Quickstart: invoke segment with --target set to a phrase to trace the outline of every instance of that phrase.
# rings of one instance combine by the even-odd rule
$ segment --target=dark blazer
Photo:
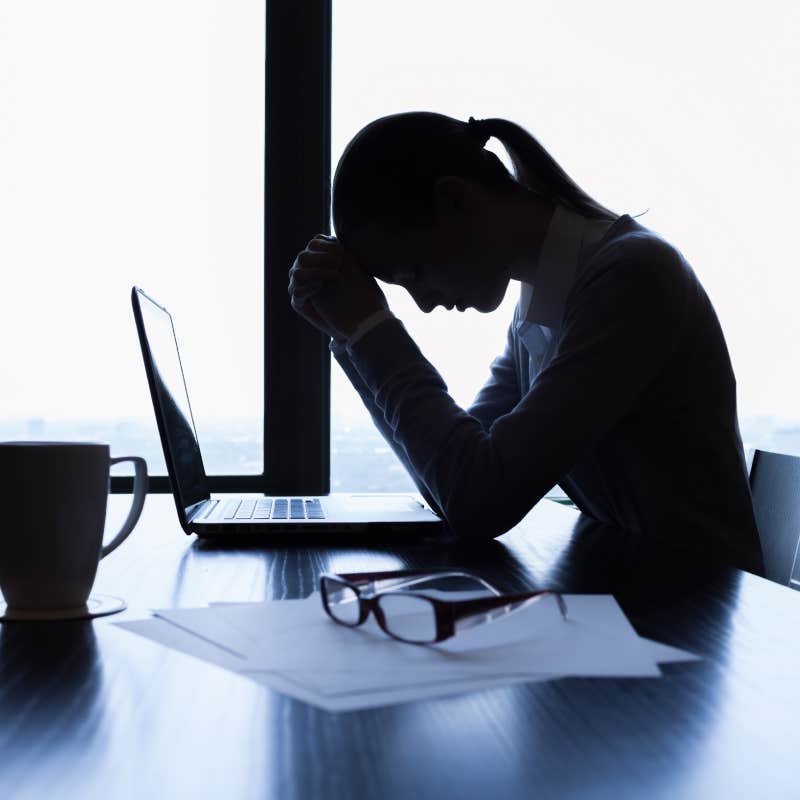
[[[492,538],[514,526],[552,486],[559,483],[582,511],[597,519],[618,525],[638,536],[661,537],[759,574],[763,569],[736,412],[736,386],[728,352],[716,314],[700,282],[680,252],[626,214],[615,221],[595,248],[581,258],[558,321],[541,330],[547,344],[534,360],[530,326],[523,326],[518,305],[504,352],[492,365],[489,379],[468,411],[453,402],[441,377],[423,356],[398,319],[385,320],[349,348],[332,348],[378,426],[432,506],[441,513],[457,536]]]

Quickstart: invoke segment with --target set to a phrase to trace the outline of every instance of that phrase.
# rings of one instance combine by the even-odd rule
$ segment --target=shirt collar
[[[560,327],[567,296],[576,276],[587,221],[584,216],[559,204],[552,215],[531,280],[521,282],[520,320],[554,328]]]

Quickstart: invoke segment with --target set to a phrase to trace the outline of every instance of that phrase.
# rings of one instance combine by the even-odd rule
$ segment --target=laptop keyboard
[[[253,499],[233,500],[227,502],[223,510],[223,520],[284,520],[288,519],[295,520],[324,520],[325,516],[319,499],[287,498],[257,498]]]

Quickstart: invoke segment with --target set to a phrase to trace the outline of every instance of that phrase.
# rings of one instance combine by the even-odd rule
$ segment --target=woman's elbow
[[[451,533],[456,537],[463,540],[476,542],[493,540],[506,533],[516,524],[517,520],[511,520],[496,512],[488,511],[476,511],[472,509],[457,509],[449,508],[446,513],[446,522]]]
[[[475,541],[486,541],[498,538],[518,525],[528,514],[539,497],[530,503],[530,496],[499,492],[474,492],[452,497],[444,507],[444,515],[450,532],[458,538]]]

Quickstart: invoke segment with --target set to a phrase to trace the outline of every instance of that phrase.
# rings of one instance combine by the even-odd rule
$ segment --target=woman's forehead
[[[374,252],[381,249],[398,238],[396,232],[387,225],[373,221],[358,226],[348,237],[347,245],[357,251],[362,252]]]
[[[372,223],[361,227],[349,237],[346,247],[353,252],[362,268],[379,279],[389,282],[395,282],[397,273],[408,272],[408,242],[406,237],[383,226]]]

